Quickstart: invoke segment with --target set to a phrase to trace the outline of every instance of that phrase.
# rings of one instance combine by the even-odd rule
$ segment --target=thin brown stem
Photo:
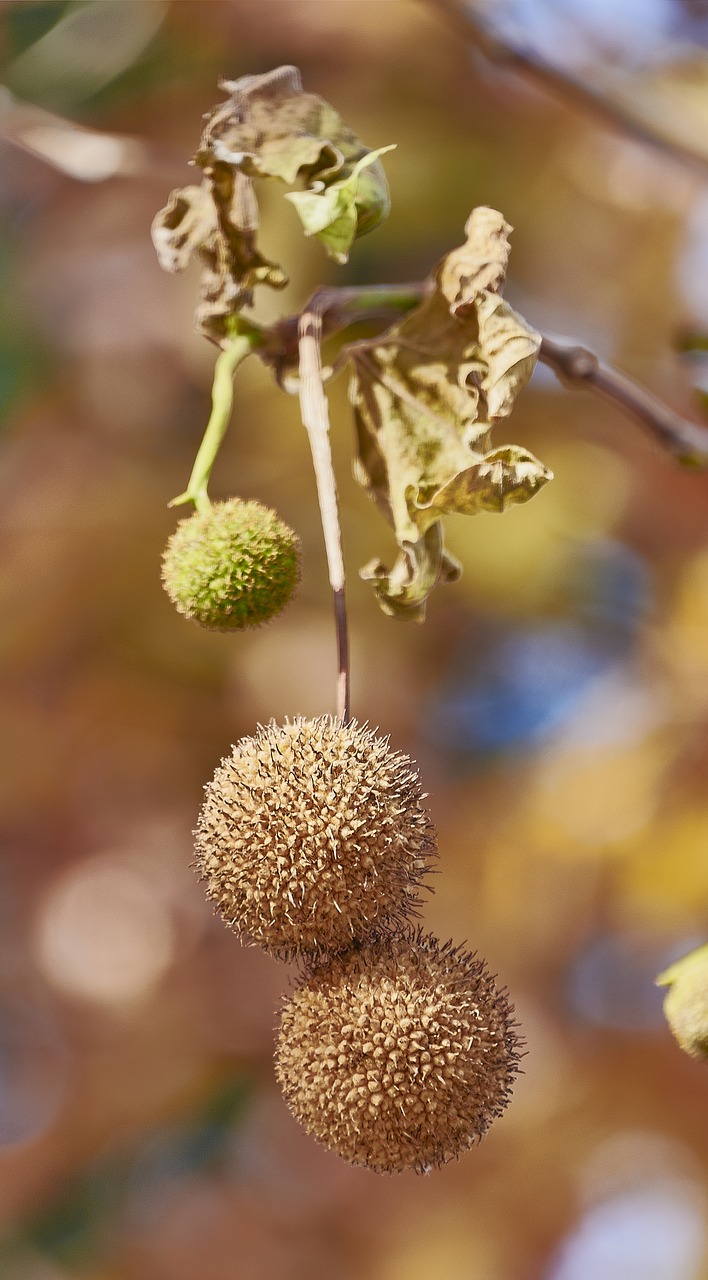
[[[543,336],[538,358],[550,367],[564,384],[573,387],[585,387],[606,399],[646,428],[662,446],[675,456],[682,465],[700,468],[708,466],[708,430],[678,414],[624,374],[603,363],[592,352],[570,340]]]
[[[323,530],[330,585],[332,589],[338,660],[336,714],[344,723],[350,719],[350,687],[349,648],[345,591],[345,572],[336,486],[330,445],[328,404],[323,385],[320,349],[322,326],[322,312],[315,308],[305,310],[299,318],[298,331],[300,385],[299,394],[302,417],[310,442]]]
[[[509,69],[548,90],[609,126],[624,133],[705,174],[708,164],[708,154],[681,142],[666,131],[646,122],[628,106],[594,88],[587,82],[549,63],[535,50],[513,43],[506,34],[502,35],[492,20],[472,3],[461,3],[457,0],[426,0],[429,4],[440,11],[451,25],[479,49],[488,60],[505,69]]]

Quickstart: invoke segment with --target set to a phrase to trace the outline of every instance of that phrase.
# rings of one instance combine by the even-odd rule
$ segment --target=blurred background
[[[447,543],[465,564],[461,583],[436,590],[423,628],[385,619],[355,571],[374,555],[392,562],[393,537],[351,477],[352,431],[342,379],[332,389],[333,430],[349,573],[354,710],[418,760],[441,837],[442,862],[424,918],[431,929],[477,948],[512,991],[529,1049],[511,1107],[476,1151],[429,1177],[380,1178],[316,1147],[290,1119],[274,1083],[271,1058],[276,1005],[289,980],[286,968],[241,945],[211,914],[191,869],[191,836],[205,783],[232,742],[263,720],[332,709],[335,668],[331,610],[308,446],[293,402],[254,360],[238,374],[234,422],[212,478],[213,494],[262,498],[301,534],[305,574],[297,602],[270,629],[232,638],[205,632],[175,614],[160,586],[160,554],[177,518],[166,503],[184,488],[207,416],[214,349],[191,328],[199,277],[163,275],[150,242],[149,224],[173,187],[187,183],[204,113],[220,99],[215,82],[293,62],[370,146],[399,145],[386,161],[394,205],[388,222],[337,269],[303,236],[280,190],[263,192],[263,250],[291,273],[291,287],[258,303],[262,318],[296,309],[319,283],[418,280],[456,243],[475,203],[497,206],[515,227],[507,296],[541,331],[577,337],[694,420],[708,422],[708,3],[699,0],[499,0],[457,7],[453,0],[93,0],[93,3],[0,3],[0,463],[2,711],[0,949],[0,1274],[7,1280],[699,1280],[708,1278],[708,1073],[678,1050],[664,1025],[654,974],[708,935],[708,476],[682,471],[630,421],[586,394],[563,391],[542,366],[518,404],[506,435],[552,466],[557,479],[529,504],[504,515],[448,520]]]

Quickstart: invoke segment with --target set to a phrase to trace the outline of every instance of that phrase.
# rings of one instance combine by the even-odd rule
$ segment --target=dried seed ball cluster
[[[376,933],[399,928],[418,907],[416,888],[437,848],[434,829],[422,803],[419,779],[408,756],[391,751],[387,741],[366,728],[325,716],[311,721],[300,718],[282,726],[272,725],[237,743],[208,786],[196,833],[196,859],[208,893],[229,925],[249,940],[281,958],[335,952]]]
[[[299,580],[300,546],[297,536],[272,510],[258,502],[230,499],[181,521],[168,543],[163,557],[162,578],[166,591],[179,612],[209,629],[238,630],[264,623],[280,612],[290,601]]]
[[[418,932],[383,940],[332,959],[306,976],[284,1005],[276,1053],[276,1071],[290,1109],[312,1136],[348,1161],[381,1172],[397,1172],[411,1168],[421,1172],[455,1158],[478,1140],[507,1104],[518,1064],[520,1046],[510,1004],[480,959]]]

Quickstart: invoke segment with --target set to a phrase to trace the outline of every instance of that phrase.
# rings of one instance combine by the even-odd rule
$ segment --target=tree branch
[[[428,0],[462,36],[475,45],[490,62],[515,72],[565,100],[604,123],[700,171],[704,178],[708,167],[708,154],[681,142],[667,132],[659,132],[628,107],[594,88],[589,83],[562,70],[547,61],[535,50],[512,43],[506,35],[502,36],[494,24],[470,1],[460,3],[456,0]]]
[[[708,430],[684,418],[625,375],[600,361],[592,352],[570,340],[543,336],[538,358],[552,368],[561,381],[572,388],[585,387],[601,396],[646,428],[663,448],[667,450],[684,466],[699,468],[708,467]]]
[[[264,345],[259,353],[264,361],[272,366],[280,382],[287,370],[297,366],[299,358],[299,327],[301,316],[308,312],[319,315],[320,321],[320,340],[339,332],[352,325],[374,320],[391,323],[399,316],[415,308],[432,286],[429,282],[415,282],[396,285],[326,287],[317,290],[306,303],[303,312],[280,319],[264,335]]]
[[[299,316],[298,331],[300,385],[299,390],[302,419],[308,433],[314,466],[330,582],[333,598],[338,659],[336,714],[344,723],[350,718],[350,685],[349,652],[345,591],[345,575],[336,487],[330,444],[328,404],[323,385],[320,352],[323,314],[316,307],[306,310]]]
[[[708,429],[683,417],[627,376],[600,361],[594,354],[571,339],[542,336],[539,360],[548,365],[563,383],[572,389],[587,389],[599,395],[644,427],[683,466],[699,468],[708,467]],[[313,294],[303,315],[311,314],[319,316],[320,332],[332,334],[362,320],[393,317],[413,309],[423,299],[430,287],[426,281],[401,285],[382,285],[374,287],[328,288]],[[266,361],[281,371],[296,362],[297,347],[292,346],[302,317],[292,316],[280,321],[266,336],[261,353]]]

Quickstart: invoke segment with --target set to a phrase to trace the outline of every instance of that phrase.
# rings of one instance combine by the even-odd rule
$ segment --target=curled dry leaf
[[[422,622],[425,618],[425,605],[428,596],[439,582],[449,583],[459,580],[462,570],[460,563],[445,549],[441,522],[436,520],[415,543],[403,541],[401,551],[391,572],[377,559],[368,562],[359,572],[362,579],[373,583],[375,592],[383,611],[391,616]]]
[[[499,295],[504,284],[510,252],[508,236],[513,229],[496,210],[482,206],[474,209],[465,226],[466,243],[450,252],[438,267],[440,289],[448,303],[452,314],[462,316],[474,310],[476,297],[485,289]]]
[[[192,185],[173,192],[167,205],[154,220],[152,234],[161,264],[168,271],[182,271],[195,251],[202,261],[202,300],[196,315],[198,329],[221,344],[228,338],[228,319],[251,302],[256,283],[282,289],[288,278],[279,266],[266,260],[256,247],[259,218],[253,182],[254,178],[276,178],[290,185],[304,179],[307,188],[291,195],[307,235],[315,235],[337,262],[345,262],[355,237],[373,229],[389,212],[388,189],[379,151],[368,150],[332,107],[317,95],[303,92],[298,68],[285,66],[264,74],[221,83],[229,97],[209,115],[195,160],[204,175],[201,187]]]
[[[502,511],[511,504],[528,500],[552,475],[530,452],[514,444],[492,449],[490,435],[494,422],[509,415],[519,392],[529,382],[537,357],[541,337],[500,297],[509,251],[507,236],[511,228],[496,210],[476,208],[466,224],[467,242],[444,259],[432,277],[430,293],[416,309],[373,341],[353,345],[349,352],[353,367],[350,393],[355,412],[358,452],[355,472],[394,528],[401,554],[390,572],[377,560],[364,567],[361,575],[374,583],[381,608],[391,615],[418,621],[424,619],[426,599],[437,582],[459,577],[459,566],[445,553],[440,517],[449,512]]]
[[[252,301],[254,285],[264,283],[276,288],[284,288],[289,279],[278,265],[266,261],[257,248],[258,211],[250,179],[224,165],[215,165],[201,187],[191,186],[173,191],[166,207],[158,213],[152,224],[152,237],[162,268],[174,272],[184,270],[193,253],[197,252],[202,263],[201,282],[201,301],[196,312],[196,326],[204,334],[221,345],[228,339],[228,319]]]

